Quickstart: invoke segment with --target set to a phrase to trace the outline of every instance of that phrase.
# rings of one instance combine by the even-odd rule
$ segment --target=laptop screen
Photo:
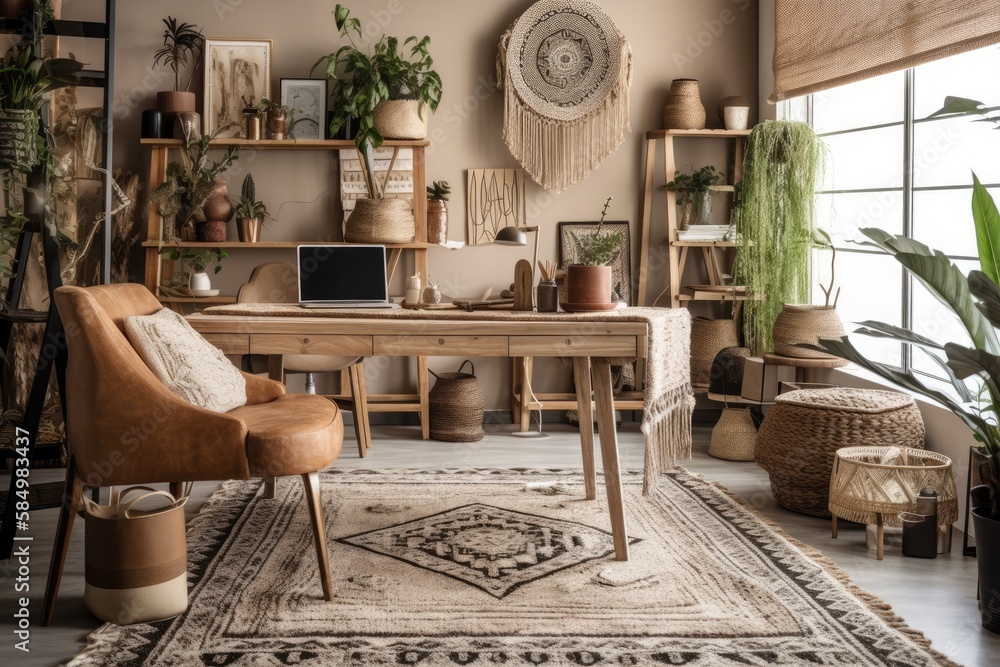
[[[326,302],[349,301],[387,301],[387,290],[385,248],[380,245],[303,245],[298,247],[299,302],[322,301]]]

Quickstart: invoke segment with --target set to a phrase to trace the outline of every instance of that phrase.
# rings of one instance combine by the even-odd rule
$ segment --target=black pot
[[[989,631],[1000,634],[1000,522],[989,517],[990,507],[974,507],[972,511],[975,530],[976,550],[979,578],[980,607],[982,626]]]

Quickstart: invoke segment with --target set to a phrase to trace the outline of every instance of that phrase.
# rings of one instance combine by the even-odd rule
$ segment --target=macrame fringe
[[[641,430],[645,437],[644,476],[643,495],[650,494],[661,474],[666,470],[673,467],[678,459],[690,459],[692,454],[692,419],[695,403],[691,385],[687,384],[674,389],[645,406]]]
[[[632,77],[632,55],[630,45],[622,38],[619,77],[611,95],[591,115],[572,121],[558,121],[540,114],[528,106],[517,93],[506,64],[507,50],[512,33],[509,29],[502,37],[497,62],[498,85],[504,92],[504,111],[503,138],[508,148],[529,175],[546,190],[559,193],[586,177],[624,142],[626,133],[631,132],[630,121],[629,91]]]

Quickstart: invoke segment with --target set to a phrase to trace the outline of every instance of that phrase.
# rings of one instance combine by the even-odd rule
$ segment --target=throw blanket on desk
[[[492,321],[559,321],[598,322],[625,321],[644,322],[647,326],[647,345],[643,416],[641,429],[645,436],[645,475],[644,492],[649,492],[661,472],[673,466],[678,459],[688,459],[691,455],[691,423],[694,401],[690,380],[690,315],[686,309],[632,308],[596,313],[544,313],[486,310],[471,313],[457,310],[440,310],[428,311],[393,309],[308,309],[288,304],[237,304],[206,308],[203,314],[248,317],[299,317],[322,318],[459,320]]]

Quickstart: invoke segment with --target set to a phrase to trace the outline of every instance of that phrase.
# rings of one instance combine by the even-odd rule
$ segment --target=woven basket
[[[841,339],[845,334],[842,322],[835,308],[831,306],[805,305],[793,305],[785,304],[774,322],[773,335],[774,353],[789,357],[826,359],[835,358],[830,355],[798,347],[795,344],[802,343],[817,344],[820,339]]]
[[[435,386],[429,391],[430,437],[436,440],[450,442],[474,442],[484,438],[483,423],[485,400],[476,377],[474,366],[470,360],[466,360],[460,366],[457,372],[440,374],[430,371],[436,379]],[[461,372],[467,363],[472,369],[472,373]]]
[[[674,79],[671,84],[668,100],[663,113],[664,129],[689,129],[694,130],[706,128],[706,111],[700,99],[699,81],[695,79]]]
[[[768,472],[773,493],[778,503],[792,510],[816,516],[829,517],[829,499],[830,479],[836,451],[848,446],[890,446],[924,449],[925,431],[920,413],[910,396],[896,392],[843,388],[792,391],[778,396],[758,431],[755,448],[755,458],[758,464]]]
[[[38,162],[37,139],[39,124],[37,113],[31,110],[10,109],[0,111],[0,166],[24,172],[30,171]]]
[[[708,454],[717,458],[734,461],[753,461],[755,442],[757,432],[750,410],[745,408],[732,408],[726,407],[712,432]]]
[[[874,524],[881,514],[884,525],[900,526],[899,512],[914,511],[919,491],[926,487],[934,488],[938,495],[937,514],[938,524],[946,527],[958,519],[957,495],[951,460],[944,455],[920,449],[885,447],[848,447],[837,451],[830,483],[829,510],[841,518],[858,523]]]
[[[414,217],[409,201],[401,199],[358,199],[355,204],[355,208],[345,224],[344,240],[353,243],[407,243],[413,241],[415,234],[415,224]]]
[[[691,381],[693,385],[702,386],[708,386],[710,382],[712,365],[718,353],[724,348],[739,346],[737,330],[737,323],[731,319],[722,319],[712,320],[705,318],[699,317],[692,320],[691,335]]]
[[[429,108],[422,108],[419,100],[384,100],[375,107],[372,114],[373,123],[376,129],[385,139],[423,139],[427,137],[428,127]]]

